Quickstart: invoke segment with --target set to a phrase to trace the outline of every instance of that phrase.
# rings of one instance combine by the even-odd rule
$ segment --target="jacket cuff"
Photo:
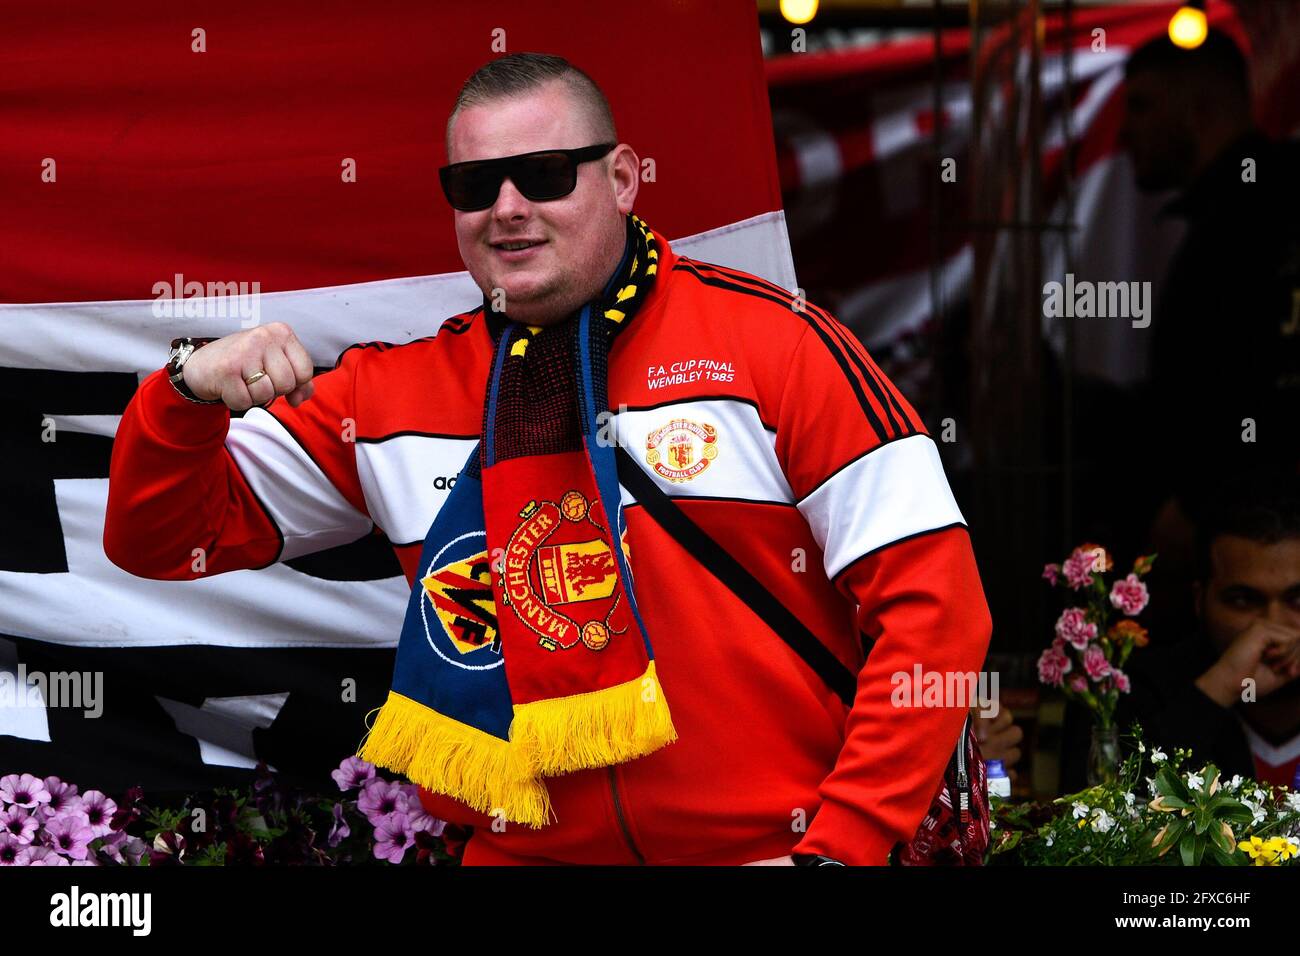
[[[897,841],[896,837],[882,831],[879,825],[863,815],[860,810],[831,800],[824,800],[802,840],[793,849],[791,853],[828,856],[849,865],[889,865],[889,856]]]
[[[186,400],[170,382],[165,367],[152,373],[142,381],[135,400],[141,403],[142,416],[147,429],[154,437],[170,445],[181,447],[200,447],[223,442],[229,428],[230,412],[225,403],[199,404]]]

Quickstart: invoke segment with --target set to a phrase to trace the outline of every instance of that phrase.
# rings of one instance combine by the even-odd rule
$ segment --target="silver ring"
[[[266,372],[260,369],[244,378],[245,384],[251,386],[266,376]]]

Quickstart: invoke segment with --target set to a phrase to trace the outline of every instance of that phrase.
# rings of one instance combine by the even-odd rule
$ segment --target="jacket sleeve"
[[[315,395],[295,410],[280,396],[266,409],[254,408],[235,418],[226,406],[189,403],[175,391],[162,368],[146,376],[124,413],[113,444],[103,542],[110,561],[136,576],[180,581],[238,569],[259,567],[353,541],[372,530],[357,474],[355,454],[355,372],[360,349],[345,350],[333,369],[314,377]]]
[[[814,309],[792,357],[775,430],[777,456],[823,556],[826,574],[840,593],[857,605],[857,622],[870,647],[844,727],[844,742],[836,763],[820,786],[821,803],[794,853],[823,854],[851,864],[885,864],[896,843],[910,841],[929,807],[958,740],[970,701],[945,699],[940,706],[915,706],[912,693],[895,695],[895,689],[915,680],[916,672],[939,675],[950,687],[949,674],[978,674],[984,662],[992,626],[965,523],[948,486],[935,445],[918,416],[851,333],[829,316]]]

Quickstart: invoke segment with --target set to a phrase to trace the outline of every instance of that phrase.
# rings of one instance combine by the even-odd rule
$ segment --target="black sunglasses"
[[[538,202],[559,199],[573,192],[576,186],[578,165],[601,157],[615,148],[616,143],[604,143],[580,148],[543,150],[494,159],[457,163],[440,168],[439,174],[443,190],[450,204],[460,211],[479,211],[490,207],[495,203],[503,180],[508,176],[519,192],[531,201]]]

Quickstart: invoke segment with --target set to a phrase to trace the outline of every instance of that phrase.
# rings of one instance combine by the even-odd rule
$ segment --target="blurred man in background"
[[[1131,695],[1121,699],[1121,727],[1134,717],[1141,722],[1147,742],[1168,750],[1181,746],[1193,749],[1197,767],[1212,760],[1225,775],[1240,774],[1276,784],[1290,785],[1300,762],[1300,631],[1300,480],[1241,483],[1231,488],[1200,529],[1194,607],[1199,627],[1187,641],[1158,642],[1130,658]]]

